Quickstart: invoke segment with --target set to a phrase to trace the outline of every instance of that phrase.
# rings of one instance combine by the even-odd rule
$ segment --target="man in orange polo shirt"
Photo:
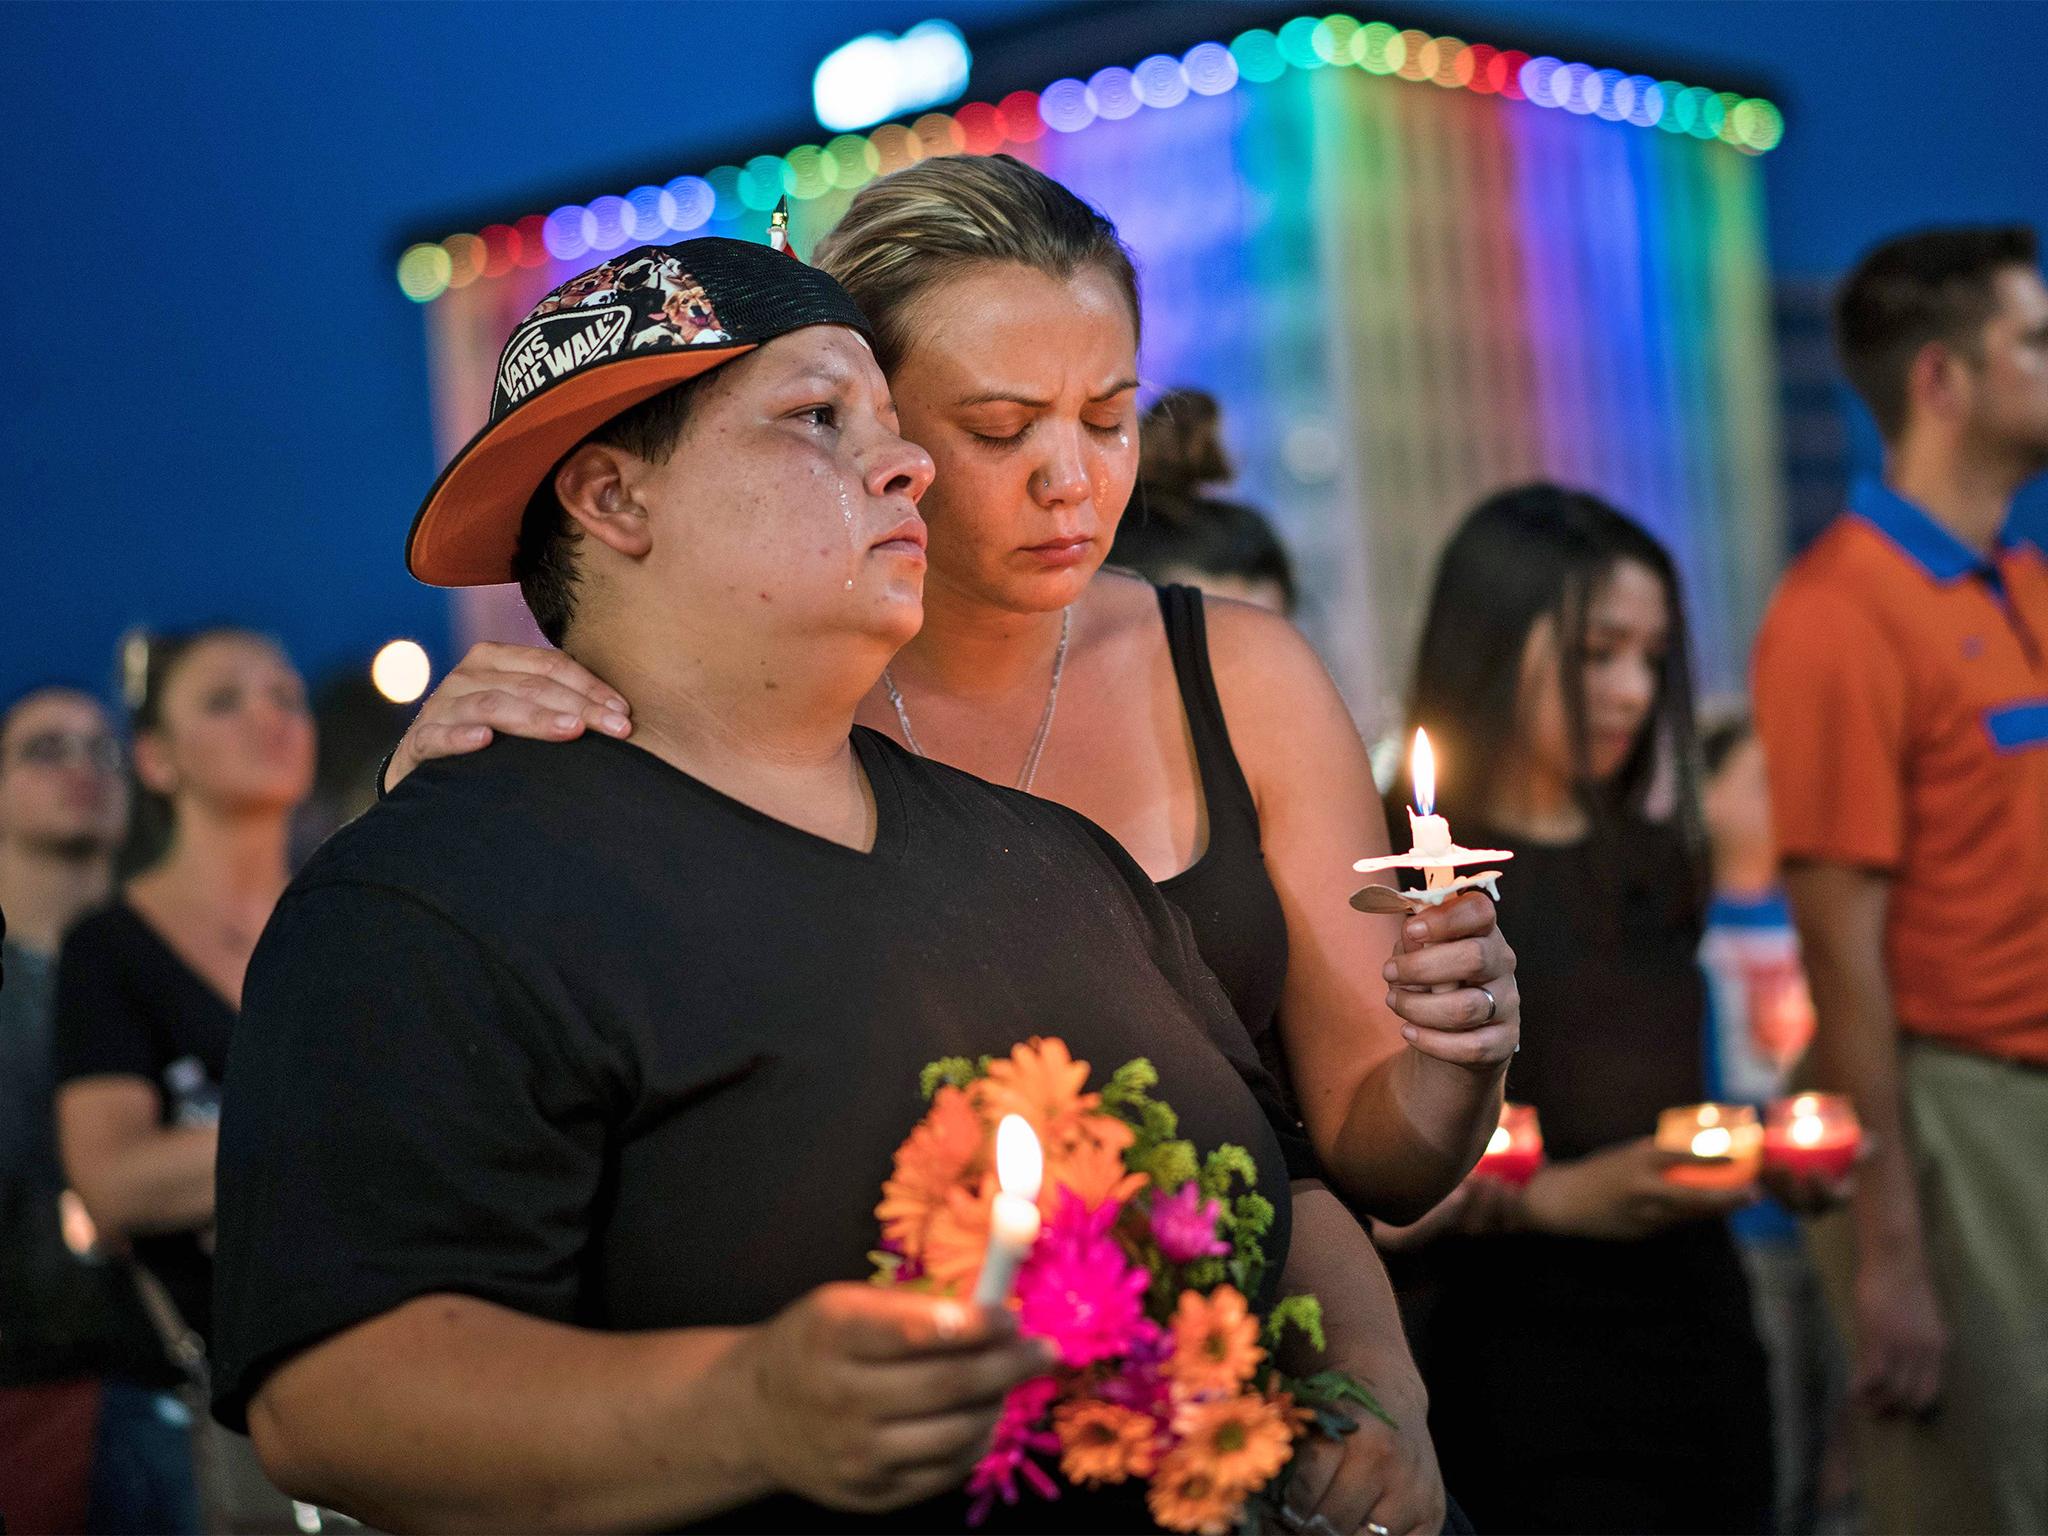
[[[1757,642],[1755,690],[1786,874],[1819,1015],[1810,1071],[1819,1084],[1853,1094],[1874,1146],[1850,1209],[1813,1232],[1856,1352],[1856,1437],[1868,1524],[1873,1531],[2048,1531],[2048,559],[2003,535],[2010,502],[2022,482],[2048,468],[2048,293],[2028,229],[1939,230],[1895,240],[1866,257],[1838,299],[1837,330],[1845,371],[1876,417],[1886,443],[1884,479],[1858,485],[1848,508],[1783,579]]]

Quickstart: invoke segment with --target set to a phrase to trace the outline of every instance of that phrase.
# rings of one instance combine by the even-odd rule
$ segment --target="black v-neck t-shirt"
[[[876,801],[874,849],[853,851],[756,812],[634,746],[592,734],[565,745],[503,740],[478,755],[430,763],[318,852],[283,899],[251,963],[230,1069],[220,1155],[215,1412],[234,1427],[269,1370],[325,1336],[428,1292],[457,1291],[560,1322],[616,1330],[759,1323],[822,1282],[864,1278],[879,1237],[874,1210],[895,1149],[923,1112],[918,1069],[938,1056],[999,1054],[1032,1035],[1059,1035],[1099,1080],[1128,1058],[1147,1056],[1198,1147],[1234,1142],[1251,1151],[1278,1216],[1268,1249],[1274,1276],[1287,1257],[1288,1170],[1262,1095],[1272,1094],[1241,1022],[1197,956],[1184,919],[1107,834],[1063,806],[989,785],[856,728],[852,740]],[[778,1501],[778,1510],[734,1511],[717,1524],[771,1528],[846,1524],[835,1512]],[[957,1497],[874,1525],[961,1525],[965,1503]]]
[[[230,1004],[180,957],[136,909],[120,899],[78,921],[62,944],[56,977],[53,1064],[57,1085],[98,1075],[144,1078],[159,1093],[161,1126],[208,1126],[218,1123],[223,1078],[237,1016]],[[210,1336],[212,1262],[198,1232],[187,1230],[136,1236],[131,1243],[136,1259],[158,1279],[188,1326],[204,1341]]]

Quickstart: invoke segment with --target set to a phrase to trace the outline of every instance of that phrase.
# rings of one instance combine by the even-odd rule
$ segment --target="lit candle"
[[[1797,1174],[1817,1174],[1829,1179],[1841,1179],[1854,1166],[1863,1141],[1860,1125],[1850,1100],[1839,1094],[1806,1093],[1773,1102],[1767,1110],[1764,1135],[1764,1155],[1767,1165]]]
[[[1544,1163],[1544,1150],[1538,1115],[1533,1106],[1503,1103],[1498,1125],[1474,1170],[1475,1174],[1496,1178],[1515,1187],[1525,1186]]]
[[[999,1124],[996,1136],[996,1160],[999,1189],[993,1203],[989,1244],[972,1300],[981,1307],[999,1306],[1008,1298],[1017,1271],[1039,1234],[1040,1218],[1037,1202],[1044,1172],[1041,1144],[1027,1121],[1015,1114],[1007,1114]]]
[[[1671,1182],[1701,1188],[1734,1188],[1754,1181],[1761,1163],[1763,1132],[1755,1111],[1750,1105],[1706,1104],[1667,1109],[1660,1114],[1655,1143],[1661,1151],[1683,1155],[1690,1160],[1665,1169],[1663,1177]]]
[[[1426,884],[1429,889],[1437,889],[1450,883],[1454,877],[1454,866],[1448,861],[1453,845],[1447,819],[1435,813],[1435,773],[1434,754],[1424,729],[1417,727],[1411,761],[1411,774],[1415,803],[1409,811],[1412,850],[1423,858],[1446,857],[1446,863],[1426,868]]]

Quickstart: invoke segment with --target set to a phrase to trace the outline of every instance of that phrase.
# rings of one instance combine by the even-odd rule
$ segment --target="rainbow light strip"
[[[1242,84],[1267,85],[1294,71],[1347,68],[1720,142],[1750,155],[1768,152],[1783,140],[1783,114],[1767,100],[1509,50],[1336,14],[1298,17],[1274,31],[1253,28],[1229,44],[1201,43],[1179,58],[1157,53],[1130,69],[1106,67],[1085,81],[1065,77],[1039,92],[1019,91],[994,104],[980,103],[814,144],[654,185],[409,247],[397,261],[397,283],[407,297],[422,304],[481,279],[659,240],[770,209],[785,195],[800,202],[847,189],[931,155],[993,152],[1152,110],[1169,110],[1193,98],[1224,95]]]

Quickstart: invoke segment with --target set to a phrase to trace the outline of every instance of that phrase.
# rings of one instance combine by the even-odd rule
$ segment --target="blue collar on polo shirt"
[[[1975,550],[1914,503],[1899,495],[1877,478],[1868,476],[1857,479],[1849,498],[1849,510],[1875,526],[1938,582],[1951,583],[1974,574],[2000,587],[2000,574],[1993,560]],[[1996,547],[2003,549],[2016,541],[2009,522],[1998,538]]]

